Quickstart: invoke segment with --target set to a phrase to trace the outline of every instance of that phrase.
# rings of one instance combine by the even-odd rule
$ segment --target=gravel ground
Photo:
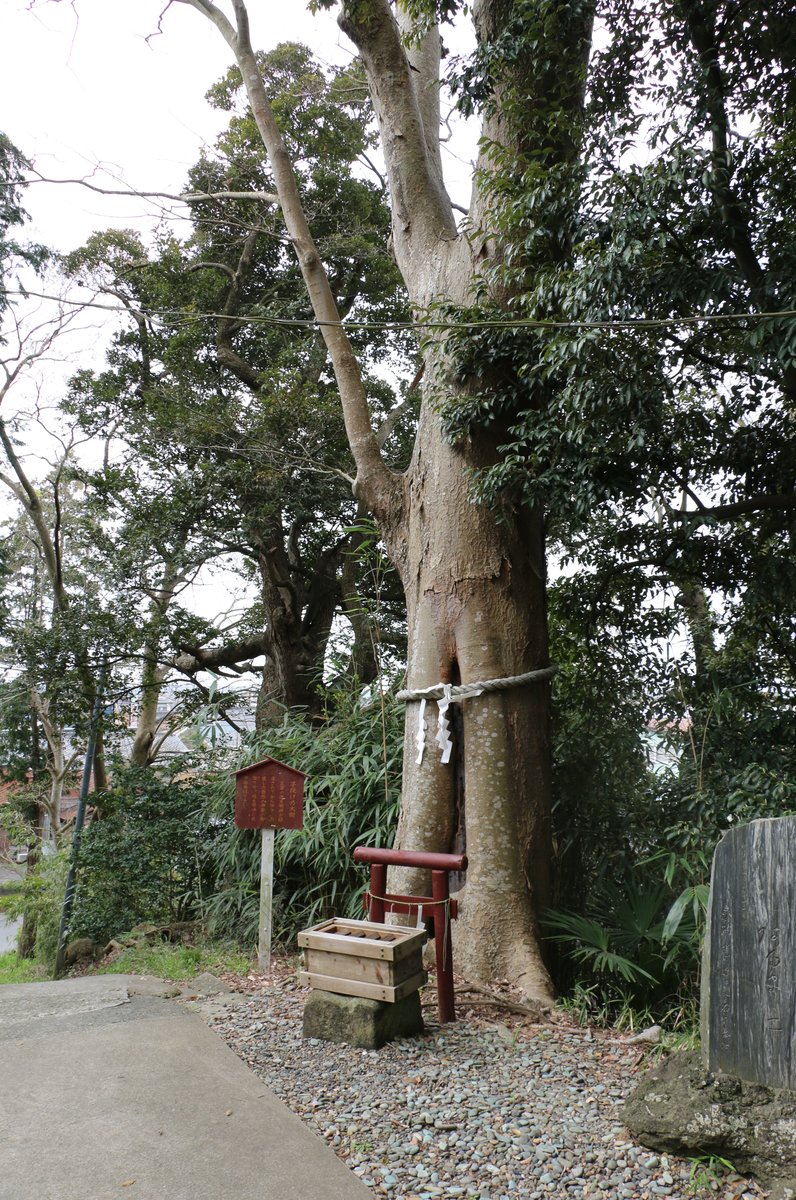
[[[643,1051],[610,1033],[584,1030],[561,1019],[542,1026],[497,1010],[460,1006],[460,1020],[443,1028],[433,1023],[434,1010],[428,1008],[426,1036],[395,1042],[376,1052],[302,1038],[302,1008],[306,992],[286,977],[271,983],[250,981],[249,995],[209,1019],[215,1030],[285,1103],[333,1147],[376,1196],[402,1200],[462,1197],[484,1200],[607,1197],[611,1200],[650,1200],[658,1196],[682,1200],[695,1195],[723,1200],[758,1200],[766,1194],[748,1181],[732,1175],[711,1182],[692,1162],[654,1153],[636,1144],[622,1127],[622,1099],[633,1088]]]

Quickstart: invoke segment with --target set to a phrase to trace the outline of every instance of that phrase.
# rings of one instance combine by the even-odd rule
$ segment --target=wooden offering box
[[[426,938],[426,931],[385,925],[367,921],[334,918],[299,933],[298,942],[304,951],[305,969],[300,976],[301,982],[315,989],[392,1003],[399,1001],[425,984],[428,977],[422,966],[422,951]]]

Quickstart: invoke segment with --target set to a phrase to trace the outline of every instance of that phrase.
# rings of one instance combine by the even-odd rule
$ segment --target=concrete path
[[[0,1200],[230,1200],[365,1200],[371,1193],[302,1122],[287,1109],[207,1026],[202,1018],[174,1001],[163,982],[130,976],[97,976],[84,979],[0,987]]]

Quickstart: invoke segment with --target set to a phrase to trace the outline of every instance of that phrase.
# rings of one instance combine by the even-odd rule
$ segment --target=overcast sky
[[[138,190],[179,191],[201,145],[212,142],[225,116],[214,112],[204,100],[205,91],[231,64],[231,55],[216,29],[193,8],[175,3],[163,18],[161,36],[156,33],[165,0],[34,0],[0,0],[0,128],[36,165],[41,174],[58,179],[87,177],[101,164],[107,173],[94,179],[104,187],[114,187],[114,175]],[[27,205],[39,240],[64,251],[82,243],[88,234],[111,223],[131,224],[146,211],[138,200],[112,200],[72,187],[38,184],[29,190]],[[343,62],[351,55],[331,13],[309,14],[301,0],[264,4],[251,4],[253,42],[257,48],[269,48],[288,38],[307,42],[326,61]]]

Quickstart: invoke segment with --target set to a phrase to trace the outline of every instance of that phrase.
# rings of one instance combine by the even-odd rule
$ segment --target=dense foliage
[[[263,732],[249,748],[240,766],[269,755],[307,773],[303,830],[279,832],[275,840],[274,935],[292,948],[297,930],[334,915],[363,916],[362,893],[367,880],[361,869],[354,866],[351,853],[357,845],[391,846],[398,815],[404,713],[389,694],[375,693],[366,701],[348,688],[326,697],[325,721],[314,730],[302,717],[286,711],[282,725]],[[213,932],[256,940],[259,900],[260,837],[256,832],[235,830],[229,818],[233,802],[233,780],[219,776],[212,790],[211,811],[219,822],[219,835],[208,855],[217,884],[205,908]]]
[[[88,936],[100,943],[141,923],[167,924],[201,917],[204,892],[211,881],[201,862],[206,843],[212,836],[202,810],[201,792],[193,781],[179,777],[187,764],[175,763],[168,772],[131,768],[115,770],[111,790],[103,797],[103,817],[89,824],[82,839],[78,864],[79,884],[71,919],[70,936]]]

